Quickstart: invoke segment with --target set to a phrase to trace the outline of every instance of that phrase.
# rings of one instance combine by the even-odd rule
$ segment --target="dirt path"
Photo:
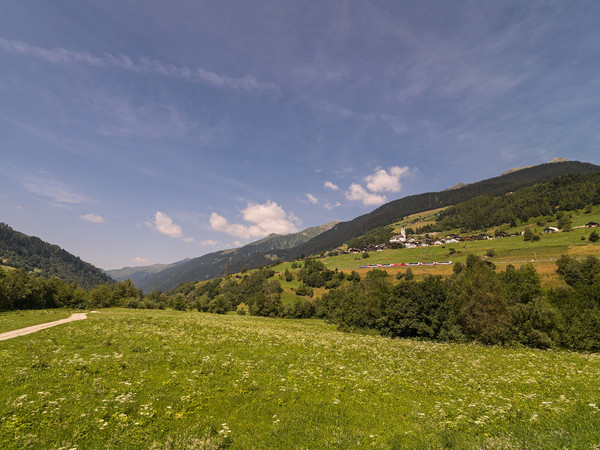
[[[0,341],[10,339],[21,336],[29,334],[48,328],[56,326],[62,324],[75,321],[81,320],[85,320],[87,317],[87,313],[74,313],[68,318],[46,323],[32,326],[24,328],[3,333],[0,333]]]

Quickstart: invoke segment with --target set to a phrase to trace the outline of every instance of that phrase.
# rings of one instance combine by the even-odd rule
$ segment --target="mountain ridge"
[[[114,280],[100,269],[61,248],[57,245],[51,244],[35,236],[30,236],[15,230],[6,224],[0,222],[0,262],[5,265],[16,268],[22,268],[28,271],[36,273],[47,278],[57,277],[66,282],[75,282],[85,289],[90,289],[97,284],[114,283]]]
[[[336,220],[322,225],[307,228],[296,233],[281,235],[273,233],[257,241],[252,242],[236,249],[227,249],[207,254],[200,257],[174,263],[160,271],[151,273],[135,273],[129,274],[129,278],[139,287],[146,291],[157,288],[161,290],[169,289],[180,283],[194,279],[202,280],[225,274],[229,271],[229,264],[233,261],[240,262],[244,268],[244,262],[248,260],[248,264],[253,265],[252,255],[257,254],[262,255],[260,265],[268,265],[277,259],[277,255],[272,255],[271,252],[284,250],[296,246],[337,225],[340,221]],[[120,280],[119,276],[115,279]]]
[[[268,265],[279,259],[289,261],[304,256],[318,254],[337,247],[375,228],[389,225],[408,215],[442,207],[453,205],[480,195],[502,195],[533,184],[549,180],[561,175],[595,172],[600,171],[600,166],[576,161],[559,161],[534,166],[476,182],[454,189],[436,192],[428,192],[405,197],[391,201],[368,213],[346,222],[338,222],[329,229],[302,243],[291,248],[279,250],[272,249],[260,251],[224,254],[224,252],[218,252],[191,260],[187,263],[176,268],[170,268],[152,276],[154,283],[148,279],[140,286],[145,290],[153,286],[161,290],[170,289],[183,282],[207,280],[231,272],[238,272],[244,267],[250,269]]]
[[[348,222],[342,222],[330,230],[319,235],[307,242],[284,253],[281,258],[289,260],[294,259],[303,254],[308,255],[324,251],[341,245],[352,239],[363,235],[371,229],[391,224],[408,215],[442,207],[453,205],[480,195],[503,195],[508,192],[540,182],[547,181],[559,175],[585,173],[600,171],[600,166],[576,161],[560,161],[537,165],[517,171],[468,184],[459,188],[436,192],[428,192],[409,196],[394,200],[383,205],[371,212],[360,216]]]

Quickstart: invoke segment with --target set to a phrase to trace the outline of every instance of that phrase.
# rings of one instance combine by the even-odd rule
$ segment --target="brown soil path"
[[[74,313],[68,318],[46,323],[32,326],[24,328],[3,333],[0,333],[0,341],[10,339],[21,336],[29,334],[48,328],[73,321],[84,320],[87,318],[87,313]]]

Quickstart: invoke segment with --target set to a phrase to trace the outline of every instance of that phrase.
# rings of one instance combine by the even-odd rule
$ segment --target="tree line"
[[[88,291],[72,282],[35,277],[23,270],[0,270],[0,310],[65,307],[72,308],[98,308],[118,306],[132,308],[167,308],[224,314],[231,311],[258,316],[297,318],[322,318],[347,331],[372,331],[394,338],[409,338],[461,342],[475,341],[485,344],[516,344],[539,348],[561,348],[590,351],[600,351],[600,261],[594,255],[580,261],[563,254],[557,261],[557,273],[565,282],[564,287],[543,289],[539,275],[532,263],[516,268],[510,264],[504,272],[497,272],[488,263],[473,255],[469,255],[465,264],[457,263],[451,276],[446,278],[430,275],[418,282],[408,273],[394,284],[386,270],[372,269],[363,279],[356,273],[346,274],[329,270],[319,261],[308,259],[295,275],[303,286],[329,286],[329,290],[319,298],[298,297],[294,302],[284,305],[281,299],[282,288],[271,267],[244,274],[241,278],[229,276],[199,283],[184,283],[167,293],[153,292],[145,296],[130,280],[116,283],[99,285]]]
[[[439,212],[437,222],[420,231],[426,232],[441,231],[453,229],[461,229],[465,232],[469,231],[487,229],[505,224],[517,225],[517,221],[527,222],[530,218],[539,217],[545,217],[547,222],[564,219],[564,223],[558,223],[561,227],[567,224],[564,211],[572,211],[600,204],[600,173],[579,175],[561,175],[548,182],[537,184],[506,195],[498,196],[487,195],[476,197]]]
[[[470,255],[465,265],[459,263],[454,266],[454,274],[446,279],[430,275],[421,281],[403,279],[394,286],[384,270],[371,270],[359,284],[347,285],[324,294],[318,302],[315,315],[327,319],[344,330],[374,330],[385,336],[464,342],[475,341],[485,344],[505,344],[516,343],[531,347],[544,348],[559,347],[577,350],[600,351],[600,262],[593,255],[580,262],[564,254],[557,262],[558,274],[566,281],[566,286],[554,289],[542,289],[540,277],[532,264],[526,264],[517,269],[510,264],[504,272],[498,273],[480,258]]]

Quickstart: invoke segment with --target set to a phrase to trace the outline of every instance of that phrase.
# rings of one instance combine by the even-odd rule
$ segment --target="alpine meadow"
[[[0,11],[0,449],[70,450],[121,449],[600,449],[600,116],[598,38],[598,0],[555,1],[377,0],[362,2],[297,0],[137,2],[109,0],[5,0]]]

